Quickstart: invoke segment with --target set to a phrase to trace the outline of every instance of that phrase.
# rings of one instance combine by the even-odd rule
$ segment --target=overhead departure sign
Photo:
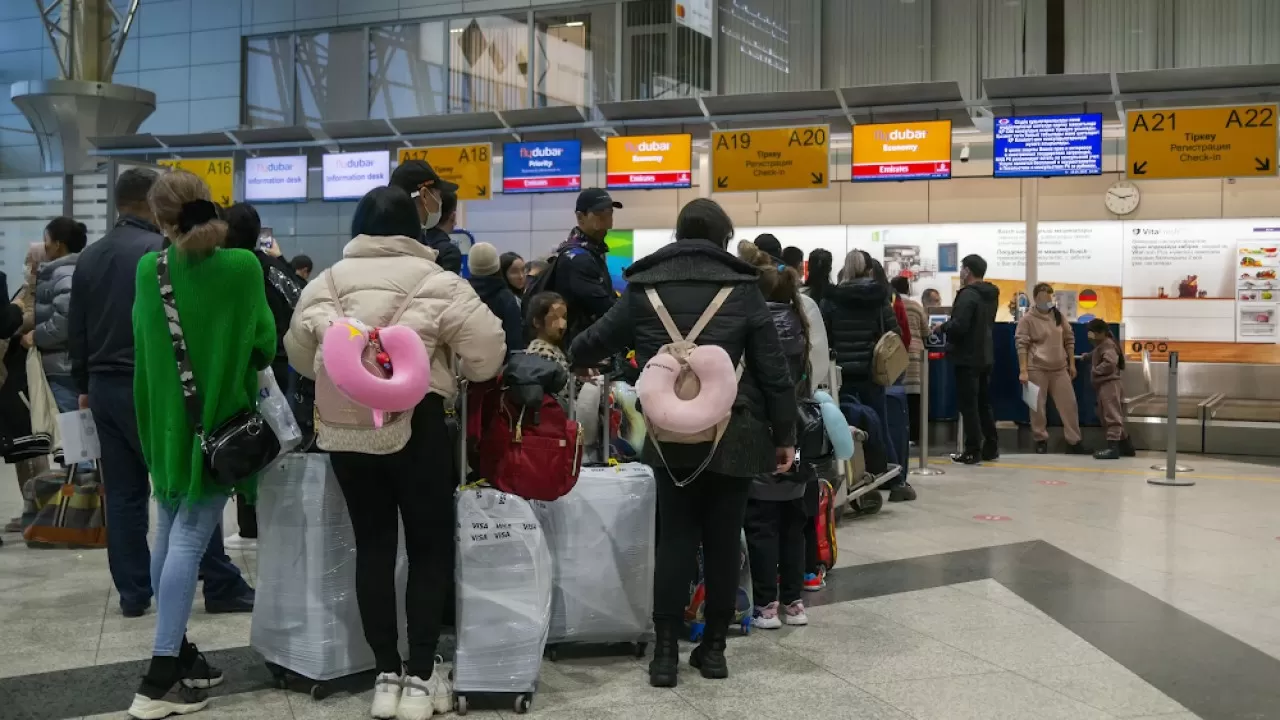
[[[610,189],[662,188],[691,188],[691,155],[692,149],[691,134],[672,135],[638,136],[612,136],[607,139],[606,172],[606,186]]]
[[[202,179],[210,189],[213,201],[227,208],[233,204],[234,161],[229,156],[218,158],[186,159],[171,159],[159,160],[157,164],[168,168],[185,170]]]
[[[829,146],[829,127],[824,125],[787,128],[718,131],[712,133],[712,174],[715,192],[759,191],[824,188],[828,186]]]
[[[951,175],[951,121],[938,121],[880,124],[861,124],[853,126],[852,143],[852,181],[884,181],[922,179],[948,179]]]
[[[1185,108],[1129,111],[1126,116],[1126,173],[1132,177],[1149,179],[1275,176],[1277,172],[1277,104],[1203,108]]]
[[[577,140],[530,142],[515,142],[503,144],[504,156],[502,169],[503,189],[504,194],[556,192],[577,192],[581,185],[581,143]]]
[[[491,156],[491,143],[434,147],[411,147],[398,149],[398,164],[411,160],[424,160],[444,179],[459,186],[457,197],[461,200],[490,200]]]

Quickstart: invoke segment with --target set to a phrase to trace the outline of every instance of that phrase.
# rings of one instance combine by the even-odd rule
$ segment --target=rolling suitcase
[[[910,440],[909,409],[905,387],[898,385],[886,387],[886,394],[887,422],[891,436],[891,443],[893,447],[893,454],[890,462],[897,464],[900,469],[909,467]]]
[[[581,469],[577,485],[566,495],[554,501],[534,504],[552,551],[554,570],[552,613],[548,641],[548,657],[555,661],[562,643],[632,643],[637,657],[642,657],[653,632],[652,615],[655,550],[656,482],[651,468],[638,462],[602,464]],[[608,387],[588,382],[577,399],[590,398],[595,404],[599,436],[593,445],[598,448],[611,448],[609,419],[614,412]],[[594,408],[586,402],[574,402],[580,412],[591,412]]]
[[[373,669],[375,658],[365,639],[356,596],[356,546],[345,501],[326,453],[290,453],[281,457],[260,475],[256,508],[259,519],[258,573],[250,645],[262,656],[278,686],[283,689],[300,680],[307,684],[312,698],[321,699],[332,692],[331,681]],[[407,559],[402,549],[397,559],[396,578],[400,620],[401,653],[407,651],[403,602],[407,573]]]
[[[824,478],[819,478],[818,483],[819,492],[818,511],[814,518],[817,547],[817,562],[820,574],[824,575],[836,565],[838,554],[836,531],[836,493],[830,482]]]
[[[472,695],[510,695],[515,713],[528,713],[538,682],[539,670],[551,621],[552,559],[542,526],[530,502],[490,487],[466,484],[467,462],[459,462],[460,486],[457,495],[456,577],[457,599],[457,645],[453,674],[456,711],[465,716]],[[460,427],[466,427],[466,402],[460,406]],[[460,433],[463,452],[460,457],[465,458],[465,433]],[[459,397],[466,397],[465,382]]]
[[[739,579],[735,609],[731,624],[738,627],[743,635],[749,634],[751,629],[753,608],[752,587],[748,549],[745,532],[740,534],[740,566]],[[696,642],[700,640],[705,628],[704,606],[705,602],[705,586],[703,581],[705,560],[700,546],[697,556],[697,576],[691,590],[691,600],[685,611],[686,621],[690,627],[690,640]]]

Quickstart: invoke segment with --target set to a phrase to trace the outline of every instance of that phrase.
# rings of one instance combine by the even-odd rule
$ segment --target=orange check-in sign
[[[606,173],[607,187],[611,189],[644,188],[691,188],[692,146],[691,135],[685,134],[670,135],[632,136],[615,136],[607,138]]]
[[[852,145],[852,181],[871,181],[921,179],[948,179],[951,174],[951,122],[947,120],[903,123],[862,124],[853,126]]]

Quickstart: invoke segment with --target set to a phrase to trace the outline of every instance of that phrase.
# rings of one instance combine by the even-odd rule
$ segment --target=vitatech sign
[[[265,157],[247,158],[245,166],[246,202],[257,202],[306,201],[308,192],[307,185],[307,158],[303,156],[288,156],[286,157]]]
[[[616,136],[607,138],[606,175],[607,188],[613,189],[666,188],[691,188],[691,136],[686,134],[676,135],[642,136]]]
[[[910,123],[874,124],[861,124],[853,126],[852,181],[873,181],[923,179],[946,179],[951,177],[951,122],[946,120]]]
[[[564,192],[577,192],[581,185],[581,146],[578,140],[567,141],[512,143],[505,144],[503,150],[503,193]]]
[[[371,152],[327,154],[322,157],[323,181],[323,199],[328,200],[346,200],[362,198],[366,193],[376,187],[387,185],[389,181],[389,151],[373,151]]]

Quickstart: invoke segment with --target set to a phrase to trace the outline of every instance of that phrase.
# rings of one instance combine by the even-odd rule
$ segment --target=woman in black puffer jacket
[[[677,220],[676,241],[634,262],[626,272],[627,290],[609,312],[572,341],[570,356],[574,367],[591,367],[613,353],[633,346],[637,365],[642,368],[670,338],[645,293],[648,288],[656,289],[680,332],[687,334],[720,289],[728,284],[734,289],[697,339],[697,344],[722,346],[734,363],[745,362],[730,422],[705,471],[687,485],[677,486],[673,478],[688,478],[706,461],[712,445],[663,444],[661,457],[649,441],[643,451],[643,461],[653,467],[657,478],[660,522],[653,613],[657,635],[649,683],[663,688],[677,685],[678,645],[699,543],[703,545],[706,629],[702,642],[689,659],[709,679],[729,676],[724,653],[726,632],[735,609],[740,561],[740,541],[749,489],[755,475],[789,469],[794,453],[797,410],[794,386],[768,306],[757,285],[758,270],[724,250],[734,231],[726,212],[712,200],[698,198],[684,207]]]
[[[870,255],[860,250],[852,250],[846,257],[840,284],[827,289],[820,307],[828,335],[828,340],[842,374],[841,397],[852,397],[875,412],[878,417],[883,447],[868,446],[868,465],[877,466],[882,463],[872,462],[871,453],[882,453],[885,458],[896,458],[887,421],[886,388],[872,380],[872,369],[875,347],[882,336],[890,331],[902,334],[891,304],[888,286],[875,280]]]

